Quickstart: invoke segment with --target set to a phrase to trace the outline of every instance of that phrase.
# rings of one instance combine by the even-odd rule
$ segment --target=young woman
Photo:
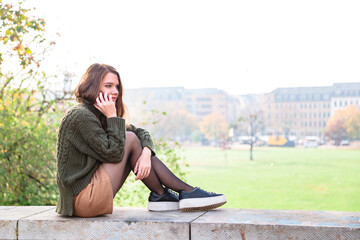
[[[132,170],[136,176],[135,180],[140,180],[151,190],[148,202],[148,209],[152,211],[180,210],[189,211],[209,210],[220,206],[226,203],[226,197],[222,194],[210,193],[199,188],[195,188],[180,180],[156,157],[154,145],[149,132],[144,129],[136,127],[132,125],[126,126],[124,118],[125,114],[125,107],[122,99],[123,95],[123,88],[119,74],[114,67],[103,64],[93,64],[88,68],[74,92],[79,104],[68,110],[61,122],[59,129],[57,149],[57,183],[59,190],[59,197],[56,211],[60,214],[69,216],[90,217],[105,214],[111,214],[113,210],[113,198],[119,190]]]

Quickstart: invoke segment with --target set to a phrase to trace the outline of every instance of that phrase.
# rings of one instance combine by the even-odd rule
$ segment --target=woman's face
[[[117,75],[109,72],[104,77],[100,85],[100,91],[104,93],[107,93],[108,97],[111,93],[112,97],[112,100],[115,102],[118,97],[119,93],[119,81]]]

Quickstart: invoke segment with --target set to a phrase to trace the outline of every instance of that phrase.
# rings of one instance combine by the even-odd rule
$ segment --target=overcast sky
[[[118,68],[125,88],[180,86],[191,88],[213,87],[222,89],[232,94],[258,93],[269,92],[278,87],[317,86],[328,86],[335,82],[360,82],[360,1],[304,0],[300,1],[282,0],[251,0],[245,1],[213,0],[184,0],[180,1],[164,0],[95,1],[87,0],[27,0],[26,4],[37,8],[37,16],[44,17],[47,22],[46,29],[49,35],[55,37],[58,31],[61,36],[56,39],[57,45],[47,63],[50,69],[56,67],[81,75],[92,62],[106,63]]]

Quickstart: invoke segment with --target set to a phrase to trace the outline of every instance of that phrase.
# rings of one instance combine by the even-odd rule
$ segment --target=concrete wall
[[[360,240],[360,212],[297,211],[287,210],[262,210],[228,209],[223,208],[206,212],[182,212],[178,211],[160,212],[150,212],[143,208],[114,208],[114,214],[93,218],[86,218],[64,217],[57,214],[54,206],[37,206],[9,207],[0,206],[0,239],[161,239],[239,239],[243,240],[262,239],[286,240],[315,239],[337,240],[342,239]]]

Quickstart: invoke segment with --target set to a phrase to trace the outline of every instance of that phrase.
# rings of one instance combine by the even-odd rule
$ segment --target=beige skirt
[[[94,217],[99,215],[108,214],[112,214],[113,210],[113,194],[111,182],[110,178],[105,169],[100,165],[98,169],[94,174],[90,182],[78,195],[74,196],[73,207],[73,215],[79,217]]]

